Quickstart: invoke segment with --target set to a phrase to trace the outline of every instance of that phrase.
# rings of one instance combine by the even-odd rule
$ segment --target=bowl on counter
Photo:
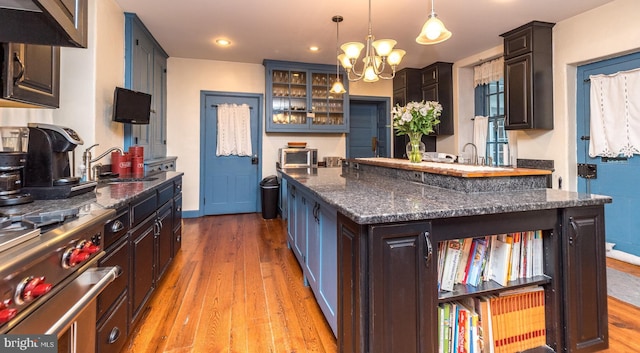
[[[287,142],[287,147],[290,148],[305,148],[307,144],[306,142]]]

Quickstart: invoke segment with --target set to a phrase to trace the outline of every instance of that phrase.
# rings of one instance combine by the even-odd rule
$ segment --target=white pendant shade
[[[421,31],[417,37],[415,41],[419,44],[427,45],[440,43],[450,38],[453,34],[448,30],[447,30],[443,22],[439,19],[438,19],[434,9],[434,5],[433,0],[431,2],[431,12],[428,17],[428,19],[423,26]]]
[[[343,94],[346,93],[346,88],[345,90],[343,83],[338,80],[336,80],[332,86],[330,90],[331,93],[339,94]]]
[[[357,42],[349,42],[344,44],[340,47],[344,52],[345,56],[349,59],[353,59],[354,60],[358,58],[360,54],[360,53],[364,47],[364,44]]]
[[[396,49],[392,51],[391,52],[387,59],[388,64],[394,66],[395,66],[399,65],[402,59],[406,53],[407,52],[401,49]]]
[[[372,43],[372,44],[376,51],[376,53],[380,56],[386,57],[390,54],[397,42],[397,41],[390,39],[380,39],[382,40],[377,40]]]

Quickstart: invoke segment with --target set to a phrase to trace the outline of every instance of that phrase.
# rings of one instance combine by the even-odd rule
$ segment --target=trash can
[[[265,219],[272,219],[277,217],[277,213],[279,193],[279,183],[276,175],[272,175],[264,178],[260,183],[262,200],[261,199],[262,211],[262,217]]]

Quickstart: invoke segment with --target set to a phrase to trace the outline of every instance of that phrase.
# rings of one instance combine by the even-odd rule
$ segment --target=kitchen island
[[[425,184],[424,175],[388,164],[383,167],[396,172],[362,168],[382,161],[351,160],[342,169],[322,168],[311,170],[282,170],[288,186],[288,240],[301,264],[305,278],[311,285],[315,279],[322,284],[312,288],[329,322],[335,321],[339,350],[345,352],[438,352],[438,305],[467,298],[496,294],[504,290],[536,285],[545,288],[546,345],[539,346],[540,351],[594,352],[608,347],[604,230],[604,204],[611,202],[611,198],[539,187],[537,182],[506,191],[468,192]],[[458,285],[451,291],[439,291],[437,250],[439,243],[455,239],[486,237],[490,235],[540,230],[544,241],[544,275],[510,282],[504,287],[490,280],[478,286]],[[323,309],[322,302],[330,298],[330,285],[337,287],[335,311]],[[457,178],[472,178],[468,176],[452,175]],[[484,176],[488,184],[495,182]]]

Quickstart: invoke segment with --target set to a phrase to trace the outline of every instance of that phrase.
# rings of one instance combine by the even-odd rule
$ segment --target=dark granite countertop
[[[98,182],[96,190],[65,199],[49,200],[36,200],[30,203],[12,206],[4,206],[0,207],[0,213],[9,214],[21,214],[38,211],[43,212],[59,209],[79,208],[80,213],[88,213],[95,209],[116,208],[125,205],[147,191],[151,190],[166,182],[182,176],[183,172],[161,172],[150,176],[155,180],[144,181],[113,183],[109,183],[108,180]]]
[[[394,178],[369,172],[365,173],[347,167],[343,168],[329,168],[282,170],[282,176],[295,185],[306,187],[308,191],[356,222],[360,224],[384,223],[504,213],[582,206],[599,205],[612,202],[611,198],[607,196],[582,194],[554,189],[536,189],[499,192],[483,192],[475,193],[463,192],[431,186],[411,181]]]

